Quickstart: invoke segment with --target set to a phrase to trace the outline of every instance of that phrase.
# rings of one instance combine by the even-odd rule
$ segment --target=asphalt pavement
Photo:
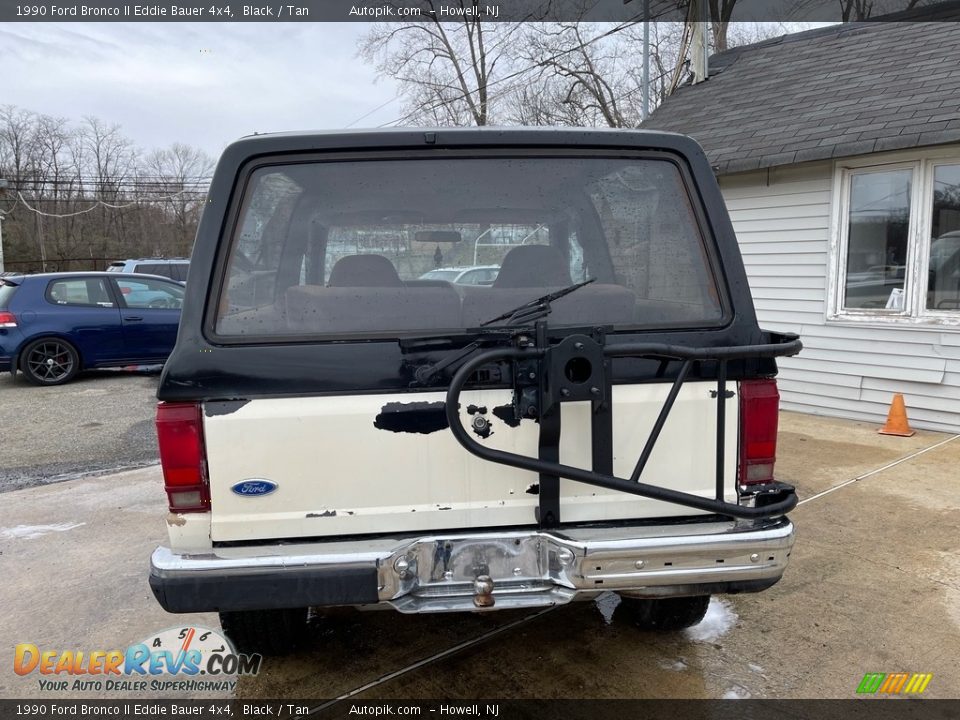
[[[21,374],[0,373],[0,493],[12,490],[71,479],[83,474],[133,468],[156,463],[158,454],[153,421],[159,369],[140,371],[98,371],[83,373],[75,380],[62,386],[40,387],[29,384]]]

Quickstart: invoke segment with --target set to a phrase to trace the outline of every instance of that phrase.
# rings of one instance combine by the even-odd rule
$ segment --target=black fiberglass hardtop
[[[541,323],[552,340],[579,333],[602,335],[605,346],[645,343],[690,348],[733,348],[782,343],[785,338],[759,330],[734,233],[705,153],[691,138],[671,133],[611,130],[486,128],[271,134],[245,138],[228,147],[217,166],[194,249],[177,345],[165,368],[158,395],[161,400],[204,401],[292,395],[417,391],[445,388],[457,366],[450,354],[510,342],[518,327]],[[292,319],[293,308],[309,307],[310,297],[289,290],[332,284],[331,243],[356,243],[356,255],[381,257],[402,232],[408,245],[422,247],[421,270],[443,265],[470,228],[476,234],[473,260],[490,265],[479,253],[489,247],[515,251],[499,255],[501,279],[508,274],[522,286],[524,271],[549,266],[552,259],[533,235],[555,234],[588,248],[589,236],[634,220],[615,217],[603,225],[618,192],[627,193],[630,207],[655,206],[666,219],[651,223],[651,244],[679,246],[694,234],[699,246],[686,257],[665,257],[658,272],[667,287],[691,287],[706,299],[637,297],[637,307],[653,307],[645,317],[591,315],[590,310],[618,304],[621,296],[596,294],[617,284],[617,261],[581,260],[581,279],[592,285],[555,303],[585,302],[583,314],[572,313],[566,322],[549,311],[527,313],[528,322],[484,324],[505,308],[483,299],[473,301],[471,318],[444,317],[437,281],[402,279],[424,299],[409,316],[431,315],[420,328],[310,326],[308,321]],[[611,382],[669,381],[682,366],[659,358],[634,356],[612,360]],[[726,379],[774,374],[773,360],[755,355],[729,361]],[[472,376],[471,383],[511,387],[509,362]],[[266,258],[262,249],[269,234],[304,238],[299,249],[288,242]],[[353,323],[397,307],[395,299],[357,311]],[[704,360],[690,367],[691,377],[715,378],[718,363]],[[521,305],[540,297],[532,284],[526,295],[514,289],[503,300]],[[243,238],[258,234],[260,257],[242,256]],[[382,269],[362,267],[355,285],[390,284],[371,279]],[[310,260],[318,234],[327,248],[327,266]],[[699,263],[698,275],[673,278],[670,268]],[[338,230],[318,228],[317,216],[326,213]],[[377,192],[390,196],[378,206],[366,197]],[[683,197],[677,208],[668,207],[668,194]],[[583,180],[576,169],[599,165]],[[544,282],[544,290],[557,291],[562,281]],[[671,219],[683,215],[687,226],[670,226]],[[319,202],[336,206],[318,213],[312,206]],[[252,316],[265,303],[275,309]],[[667,244],[657,232],[674,233]],[[684,307],[675,316],[663,308]],[[235,309],[230,294],[243,298]]]

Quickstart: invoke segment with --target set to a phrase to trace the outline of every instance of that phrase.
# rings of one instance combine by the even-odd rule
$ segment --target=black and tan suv
[[[282,653],[301,639],[309,608],[382,604],[407,613],[482,611],[561,604],[613,590],[623,598],[621,607],[649,628],[674,629],[700,622],[711,594],[761,591],[777,582],[786,568],[795,532],[785,514],[797,504],[793,488],[774,480],[778,404],[775,357],[799,352],[799,340],[759,329],[737,244],[714,176],[699,146],[687,137],[664,133],[562,129],[440,130],[259,135],[231,145],[219,162],[195,245],[178,341],[161,377],[157,424],[168,507],[169,544],[153,554],[150,582],[158,601],[170,612],[219,611],[225,630],[241,649]],[[490,286],[468,286],[421,277],[438,264],[469,265],[483,236],[485,261],[501,268]],[[489,237],[522,238],[493,245]]]

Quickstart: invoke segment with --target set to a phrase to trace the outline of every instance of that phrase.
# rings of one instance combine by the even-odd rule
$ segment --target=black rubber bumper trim
[[[185,574],[168,576],[151,573],[149,582],[156,599],[165,610],[172,613],[253,610],[341,605],[370,604],[379,602],[377,567],[372,563],[369,567],[297,569],[288,569],[274,573],[199,574],[195,577]]]
[[[623,592],[628,595],[653,599],[669,597],[754,593],[763,591],[778,583],[782,579],[782,575],[777,577],[752,580],[728,581],[721,581],[709,583],[683,584],[660,586],[651,586],[647,588]],[[614,592],[622,592],[618,590]]]

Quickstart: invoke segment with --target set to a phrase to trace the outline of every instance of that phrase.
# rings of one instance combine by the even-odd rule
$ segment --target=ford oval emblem
[[[278,484],[266,479],[254,478],[250,478],[239,482],[230,487],[236,495],[254,497],[267,495],[272,493],[278,488]]]

